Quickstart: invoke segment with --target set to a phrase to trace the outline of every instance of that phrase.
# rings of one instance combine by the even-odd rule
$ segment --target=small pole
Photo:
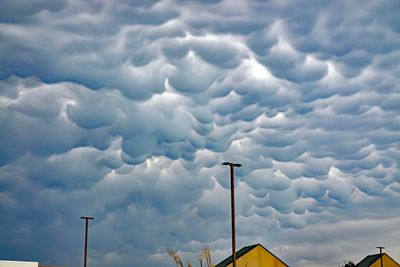
[[[235,227],[235,209],[234,190],[234,167],[241,167],[242,165],[240,164],[228,162],[223,162],[222,165],[225,165],[230,167],[231,197],[231,218],[232,238],[232,255],[233,259],[232,264],[233,262],[233,267],[236,267],[236,246]]]
[[[84,257],[84,267],[86,267],[87,263],[87,252],[88,236],[88,222],[89,220],[93,220],[95,218],[91,217],[83,216],[79,218],[86,220],[85,221],[85,240]]]
[[[383,267],[382,251],[385,247],[379,246],[377,247],[375,247],[379,249],[380,253],[380,255],[381,267]]]

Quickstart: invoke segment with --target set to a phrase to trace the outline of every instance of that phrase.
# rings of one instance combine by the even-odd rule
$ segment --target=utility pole
[[[234,190],[234,167],[241,167],[242,165],[237,163],[227,162],[223,162],[222,165],[229,166],[230,168],[231,191],[231,211],[232,239],[232,255],[233,259],[232,264],[233,262],[233,267],[236,267],[236,246],[235,227],[235,209]]]
[[[385,247],[379,246],[377,247],[375,247],[379,249],[380,253],[380,255],[381,267],[383,267],[382,251]]]
[[[85,220],[85,240],[84,257],[84,267],[86,267],[87,261],[87,252],[88,236],[88,222],[89,220],[93,220],[95,218],[91,217],[84,216],[80,217],[80,218]]]

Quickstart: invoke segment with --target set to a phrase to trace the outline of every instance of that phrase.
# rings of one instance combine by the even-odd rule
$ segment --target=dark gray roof
[[[372,255],[369,255],[366,257],[361,261],[357,264],[356,263],[356,267],[368,267],[372,264],[377,260],[380,259],[380,254],[376,254]]]
[[[366,257],[355,266],[358,267],[368,267],[378,260],[380,259],[380,254],[374,254]],[[387,254],[386,253],[382,253],[382,256],[385,255],[389,258],[395,263],[398,265],[396,266],[400,266],[400,264],[398,263]]]
[[[260,246],[271,254],[275,257],[285,265],[288,266],[288,265],[281,260],[268,250],[260,244],[257,244],[253,245],[244,247],[238,251],[236,253],[236,259],[238,259],[253,249],[258,246]],[[230,256],[216,265],[215,267],[225,267],[232,263],[233,259],[233,256],[232,255]]]

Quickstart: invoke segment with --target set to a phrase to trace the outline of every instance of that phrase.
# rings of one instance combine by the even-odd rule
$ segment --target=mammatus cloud
[[[400,129],[399,102],[400,22],[398,1],[363,1],[319,3],[304,1],[295,4],[278,1],[84,1],[35,1],[28,4],[17,1],[0,4],[0,122],[0,203],[2,236],[0,257],[71,266],[79,264],[82,250],[82,214],[95,216],[90,229],[90,261],[97,266],[159,266],[174,265],[166,256],[166,248],[174,248],[192,260],[205,244],[210,245],[217,261],[229,255],[230,229],[228,170],[219,164],[227,160],[243,163],[243,167],[236,169],[236,190],[238,247],[261,242],[292,266],[337,266],[347,259],[358,261],[380,244],[386,245],[389,254],[398,259],[399,246],[394,240],[397,230],[400,199],[399,152]]]

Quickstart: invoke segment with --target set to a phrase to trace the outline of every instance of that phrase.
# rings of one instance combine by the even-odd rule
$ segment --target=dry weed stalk
[[[198,257],[200,267],[203,267],[203,261],[204,259],[206,263],[206,267],[214,267],[214,266],[211,262],[211,251],[208,246],[205,246],[202,251]],[[174,250],[168,249],[168,253],[170,257],[174,260],[177,266],[178,267],[183,267],[183,264],[179,256]],[[192,267],[192,264],[189,262],[187,262],[187,267]]]
[[[201,256],[201,267],[202,267],[202,259],[205,259],[206,263],[206,266],[209,267],[213,267],[212,263],[211,262],[211,251],[208,246],[205,246],[202,251],[199,257],[200,258]]]
[[[167,250],[167,251],[169,255],[175,262],[177,266],[178,267],[183,267],[183,264],[179,256],[174,250],[170,249]]]

